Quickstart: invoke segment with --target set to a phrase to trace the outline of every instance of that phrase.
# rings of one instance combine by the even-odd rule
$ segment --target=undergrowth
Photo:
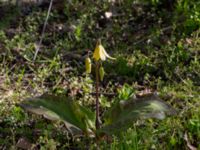
[[[83,103],[93,108],[94,100],[92,91],[94,79],[84,74],[84,58],[88,51],[92,51],[97,38],[101,37],[106,50],[117,58],[116,61],[105,63],[105,70],[107,77],[101,85],[102,94],[100,99],[104,109],[107,109],[112,103],[112,99],[119,97],[128,98],[135,95],[139,95],[148,91],[153,91],[158,93],[160,97],[175,107],[178,111],[178,115],[161,121],[151,119],[144,121],[140,120],[133,124],[132,128],[120,135],[120,138],[113,137],[100,143],[101,149],[187,149],[188,144],[200,149],[200,98],[199,94],[200,90],[200,39],[199,35],[200,17],[200,3],[193,0],[178,0],[173,3],[168,4],[167,1],[138,1],[122,0],[124,1],[108,2],[74,1],[70,4],[65,4],[63,9],[59,9],[60,6],[55,5],[53,11],[51,12],[41,49],[35,62],[32,61],[41,33],[47,10],[47,6],[32,7],[22,10],[18,9],[6,12],[1,20],[0,27],[0,144],[0,149],[15,149],[19,139],[24,138],[29,142],[41,149],[95,149],[95,141],[82,138],[72,138],[61,122],[56,122],[51,125],[49,121],[34,115],[30,116],[17,105],[25,98],[31,96],[36,96],[46,92],[59,93],[75,97],[80,104]],[[109,12],[113,15],[110,17],[106,16]],[[16,10],[16,16],[11,12]],[[3,11],[4,7],[0,7]]]

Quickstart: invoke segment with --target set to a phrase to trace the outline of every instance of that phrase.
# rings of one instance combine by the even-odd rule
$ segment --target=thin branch
[[[102,92],[98,92],[99,96],[102,95],[106,96],[111,97],[117,96],[117,93],[108,93]],[[91,95],[96,95],[96,92],[90,92],[92,93],[88,93]]]
[[[133,45],[137,45],[155,36],[155,34],[151,34],[139,40],[134,43],[133,44]],[[164,32],[168,30],[173,29],[173,26],[168,26],[166,27],[165,27],[161,29],[160,28],[160,32]],[[178,26],[182,23],[177,23],[179,24],[175,24]]]
[[[47,22],[50,14],[53,2],[53,0],[51,0],[49,6],[48,11],[45,22],[43,27],[41,36],[38,46],[36,48],[35,54],[33,60],[34,61],[35,61],[38,53],[40,49],[40,47],[42,43],[43,37],[44,39],[44,35],[46,28]]]

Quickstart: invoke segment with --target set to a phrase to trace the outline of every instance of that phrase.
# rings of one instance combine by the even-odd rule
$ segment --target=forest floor
[[[62,5],[58,3],[53,4],[53,8],[50,14],[42,43],[39,52],[35,61],[33,59],[39,41],[41,37],[41,33],[48,9],[48,5],[35,6],[25,6],[20,9],[15,6],[0,3],[0,99],[0,149],[27,149],[33,147],[36,149],[96,149],[95,140],[90,140],[82,138],[73,138],[69,136],[67,130],[62,123],[53,123],[41,117],[29,114],[17,105],[26,98],[40,95],[44,93],[64,93],[65,95],[74,97],[78,101],[85,101],[88,105],[92,105],[95,99],[92,93],[94,89],[93,83],[94,77],[94,72],[90,75],[85,75],[85,68],[84,59],[88,52],[93,52],[98,38],[101,38],[102,44],[110,55],[117,59],[113,61],[104,62],[104,68],[106,73],[104,81],[101,84],[101,104],[103,109],[107,109],[113,103],[113,99],[123,92],[122,97],[128,98],[130,96],[156,92],[165,101],[171,105],[177,110],[178,114],[160,121],[155,119],[140,120],[134,123],[132,128],[122,134],[120,138],[113,136],[111,141],[103,141],[100,145],[100,149],[137,149],[141,150],[148,149],[175,149],[179,150],[188,149],[193,150],[200,149],[200,39],[199,35],[200,31],[200,3],[192,0],[177,1],[173,4],[164,2],[157,2],[153,1],[149,2],[145,0],[132,2],[131,0],[114,1],[106,2],[85,0],[81,2],[75,1]]]

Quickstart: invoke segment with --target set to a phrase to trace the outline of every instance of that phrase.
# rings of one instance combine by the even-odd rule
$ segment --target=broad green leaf
[[[88,109],[80,105],[74,101],[64,96],[59,96],[43,94],[42,96],[24,100],[20,105],[21,107],[30,112],[41,115],[50,120],[59,120],[64,122],[66,126],[72,133],[73,134],[79,134],[83,132],[87,134],[92,133],[95,128],[95,114]]]
[[[138,119],[155,118],[160,119],[164,119],[166,115],[171,115],[176,113],[176,111],[169,105],[165,102],[160,99],[157,95],[152,94],[140,98],[132,99],[125,101],[120,101],[116,103],[112,108],[105,113],[105,125],[98,131],[101,135],[101,133],[110,134],[116,134],[121,131],[126,129],[132,125],[134,121]]]

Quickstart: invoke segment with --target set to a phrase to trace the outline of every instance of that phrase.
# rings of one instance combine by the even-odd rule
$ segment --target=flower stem
[[[100,128],[99,115],[99,63],[100,62],[96,61],[96,67],[95,65],[96,69],[95,67],[96,71],[96,129],[99,129]]]

